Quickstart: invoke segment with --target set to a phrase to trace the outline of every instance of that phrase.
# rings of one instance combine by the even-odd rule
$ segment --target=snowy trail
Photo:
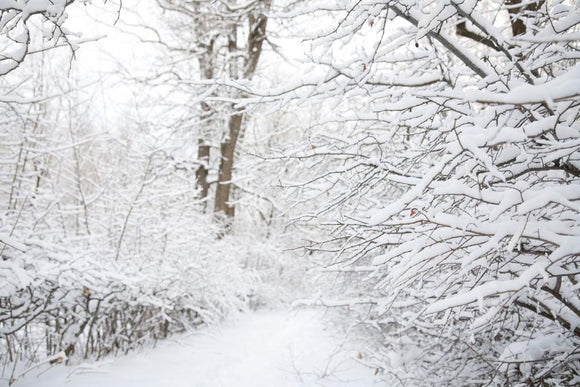
[[[365,386],[380,385],[374,380],[373,371],[355,362],[356,351],[340,350],[340,340],[324,328],[319,313],[311,311],[292,312],[280,311],[267,311],[243,315],[218,327],[210,328],[159,343],[158,347],[100,363],[69,367],[59,366],[39,375],[30,375],[13,385],[17,387],[60,387],[64,386],[93,387],[157,387],[161,386],[182,387],[245,387],[336,386]]]

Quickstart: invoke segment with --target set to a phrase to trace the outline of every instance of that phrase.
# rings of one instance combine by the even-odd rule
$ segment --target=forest
[[[35,373],[32,385],[42,386],[43,372],[114,361],[192,333],[218,327],[243,315],[271,310],[314,311],[356,351],[345,357],[370,373],[352,386],[576,386],[580,384],[580,39],[580,0],[0,0],[0,385],[20,386]],[[275,383],[266,385],[342,386],[327,369],[316,382]],[[201,380],[203,386],[233,385]]]

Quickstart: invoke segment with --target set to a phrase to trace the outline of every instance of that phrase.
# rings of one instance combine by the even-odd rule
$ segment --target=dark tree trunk
[[[238,109],[234,109],[235,113],[230,117],[228,125],[228,133],[222,142],[220,150],[221,159],[218,174],[218,184],[216,189],[216,193],[214,210],[217,215],[222,214],[231,220],[235,215],[235,210],[234,205],[230,203],[232,188],[231,182],[233,173],[236,147],[239,140],[243,133],[243,125],[242,127],[244,113]],[[251,79],[255,72],[260,57],[262,52],[262,48],[266,35],[267,17],[262,13],[258,13],[249,15],[249,30],[243,73],[244,79]],[[228,48],[232,55],[232,59],[230,65],[230,76],[234,79],[238,78],[237,47],[237,25],[230,36]],[[270,2],[265,2],[267,8]]]
[[[505,4],[510,15],[511,26],[513,35],[514,36],[522,35],[526,33],[527,29],[522,16],[526,12],[535,12],[539,10],[543,4],[545,0],[540,0],[521,5],[528,2],[524,0],[506,0]]]
[[[229,120],[228,129],[229,133],[225,140],[222,142],[220,151],[221,159],[218,176],[218,184],[216,189],[215,212],[224,214],[229,218],[233,218],[235,214],[234,206],[229,203],[232,187],[231,181],[234,163],[235,151],[242,126],[243,117],[243,113],[238,113],[231,116]]]
[[[209,186],[208,178],[209,168],[210,146],[203,138],[198,138],[198,159],[201,163],[199,167],[196,172],[197,186],[200,192],[200,196],[202,200],[206,200],[208,196]]]
[[[196,172],[196,186],[200,193],[200,197],[204,202],[204,210],[207,210],[207,201],[209,190],[209,184],[208,180],[210,157],[210,140],[212,131],[216,129],[212,127],[214,123],[214,113],[210,105],[206,102],[201,102],[200,106],[201,110],[200,119],[200,132],[198,140],[198,158],[200,165]],[[200,68],[201,76],[205,79],[210,81],[213,77],[213,65],[214,47],[215,39],[211,39],[205,44],[201,44],[205,51],[200,60]]]

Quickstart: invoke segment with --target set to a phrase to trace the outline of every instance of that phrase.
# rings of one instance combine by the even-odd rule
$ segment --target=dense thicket
[[[307,171],[307,177],[290,185],[319,203],[302,217],[334,224],[333,239],[314,240],[310,250],[330,252],[334,256],[326,271],[343,273],[338,299],[318,300],[324,305],[359,307],[366,323],[385,337],[368,362],[383,369],[389,383],[406,385],[555,384],[572,385],[578,377],[580,302],[578,295],[580,167],[578,33],[580,13],[576,4],[557,1],[507,2],[483,1],[360,1],[310,6],[310,11],[339,22],[314,37],[312,58],[317,70],[306,82],[298,82],[288,98],[317,99],[331,106],[333,116],[322,116],[308,131],[308,142],[284,152],[285,158]]]
[[[296,269],[285,264],[280,252],[282,243],[258,218],[251,216],[242,221],[247,228],[241,228],[233,235],[224,236],[223,225],[204,212],[205,202],[196,183],[197,159],[197,138],[193,133],[200,121],[197,114],[181,127],[176,122],[185,123],[180,115],[171,115],[184,110],[159,103],[159,91],[148,85],[137,86],[141,93],[130,106],[112,106],[103,99],[103,74],[88,74],[70,62],[70,53],[53,48],[63,42],[65,35],[42,40],[42,26],[66,30],[65,2],[47,3],[48,10],[0,8],[3,20],[9,23],[0,29],[7,41],[1,53],[10,52],[15,44],[33,54],[9,62],[17,64],[0,78],[0,320],[0,361],[2,378],[14,382],[32,367],[121,353],[204,323],[215,323],[229,313],[278,302],[286,297],[281,276]],[[23,46],[13,40],[18,28],[27,28],[33,38]],[[0,2],[2,7],[7,3],[22,6],[21,2]]]

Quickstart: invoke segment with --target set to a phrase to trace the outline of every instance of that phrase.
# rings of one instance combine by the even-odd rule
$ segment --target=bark
[[[459,23],[456,27],[456,31],[457,35],[464,37],[469,38],[477,42],[485,45],[499,52],[498,46],[492,41],[486,37],[480,35],[467,29],[466,22],[464,21]]]
[[[235,210],[234,205],[230,203],[232,191],[232,180],[234,165],[236,147],[240,138],[243,134],[243,123],[244,113],[239,109],[234,108],[235,113],[230,116],[228,127],[228,133],[222,142],[220,149],[220,154],[221,158],[219,167],[214,210],[215,214],[223,214],[230,220],[234,218],[235,214]],[[244,79],[251,79],[256,71],[257,65],[262,52],[262,48],[266,35],[267,17],[262,13],[253,13],[249,15],[249,29],[243,73]],[[229,50],[232,55],[232,60],[230,64],[230,76],[234,79],[238,78],[237,51],[237,43],[236,34],[237,26],[235,26],[229,40]],[[269,7],[269,2],[265,2],[265,7]]]
[[[267,17],[263,14],[255,15],[251,14],[249,17],[249,25],[250,31],[247,44],[247,60],[244,72],[245,79],[251,79],[255,72],[262,50],[263,43],[265,39],[266,35]]]
[[[209,172],[210,150],[209,135],[211,131],[212,122],[211,117],[212,113],[211,109],[207,103],[203,102],[201,104],[201,132],[198,141],[198,158],[200,165],[196,172],[196,184],[197,188],[200,192],[200,198],[205,201],[208,197],[209,187],[208,176]],[[204,208],[206,208],[207,204],[204,204]]]
[[[235,150],[242,126],[243,118],[243,113],[237,113],[230,117],[228,128],[229,134],[227,138],[222,142],[220,151],[221,159],[218,176],[218,184],[216,189],[215,212],[225,214],[225,216],[231,219],[235,216],[235,207],[229,203],[232,189],[231,181],[233,173]]]
[[[514,36],[522,35],[526,33],[527,29],[523,19],[522,20],[522,15],[525,11],[532,12],[536,12],[540,9],[544,2],[544,0],[529,3],[522,6],[523,0],[506,0],[505,4],[506,8],[509,13],[512,32]],[[456,33],[461,36],[469,38],[485,45],[497,51],[501,51],[496,43],[487,37],[468,30],[465,21],[463,21],[456,26]]]
[[[450,52],[461,61],[475,73],[482,78],[489,76],[487,67],[480,61],[473,57],[466,55],[463,49],[455,43],[447,39],[445,35],[441,33],[431,31],[426,35],[436,40],[440,43]],[[395,5],[392,5],[388,8],[394,11],[396,15],[407,21],[415,26],[418,26],[418,20],[403,9]]]
[[[511,25],[513,36],[522,35],[526,33],[527,29],[522,16],[526,12],[537,12],[542,6],[545,0],[540,0],[529,3],[525,0],[506,0],[505,4],[510,16]],[[521,3],[528,3],[523,5]]]
[[[205,140],[206,139],[200,137],[198,140],[198,159],[201,163],[196,172],[196,183],[197,187],[200,192],[200,198],[203,200],[207,199],[209,190],[208,176],[209,170],[210,146]]]
[[[196,187],[200,193],[200,197],[204,202],[204,212],[207,208],[207,199],[209,191],[209,184],[208,180],[210,156],[210,142],[211,134],[214,129],[214,113],[210,105],[206,102],[201,102],[200,107],[201,111],[200,118],[200,134],[198,140],[198,158],[200,165],[196,172]],[[207,80],[213,79],[214,73],[214,50],[215,38],[210,38],[205,42],[200,42],[200,45],[203,49],[203,53],[199,59],[201,77]],[[203,32],[201,28],[197,28],[198,35],[203,36]]]

